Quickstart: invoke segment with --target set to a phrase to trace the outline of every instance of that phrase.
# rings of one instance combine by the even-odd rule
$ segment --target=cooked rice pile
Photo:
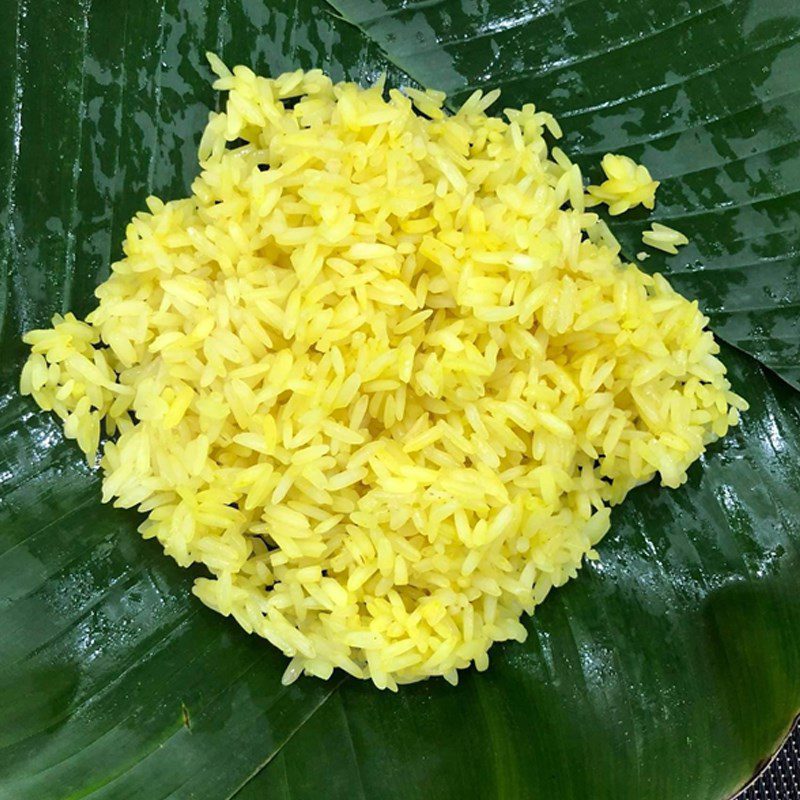
[[[93,459],[105,426],[103,499],[147,514],[139,530],[183,566],[199,561],[211,574],[194,585],[199,599],[291,656],[285,681],[305,673],[327,678],[335,667],[385,688],[439,674],[452,682],[470,662],[485,670],[492,642],[527,637],[519,618],[572,576],[609,528],[609,507],[658,472],[664,485],[676,488],[709,441],[724,435],[747,404],[731,392],[705,317],[663,279],[621,262],[609,231],[585,210],[582,174],[558,149],[549,157],[544,133],[560,134],[553,118],[529,105],[505,112],[507,121],[484,113],[496,95],[477,92],[453,115],[443,114],[441,93],[407,92],[334,83],[318,70],[265,79],[240,66],[231,73],[214,58],[218,88],[230,91],[225,113],[212,114],[200,147],[201,173],[189,198],[165,203],[152,197],[128,227],[123,258],[96,293],[100,303],[83,323],[69,314],[24,337],[34,350],[22,373],[21,390],[63,418],[65,431]]]

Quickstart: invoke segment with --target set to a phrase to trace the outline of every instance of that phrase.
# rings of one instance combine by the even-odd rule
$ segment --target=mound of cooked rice
[[[475,92],[454,115],[442,111],[442,93],[335,84],[319,70],[262,78],[243,66],[230,72],[212,56],[218,88],[229,91],[225,113],[211,115],[198,152],[202,170],[188,198],[166,203],[152,197],[128,227],[123,258],[96,293],[100,303],[83,323],[69,313],[25,337],[33,352],[23,370],[20,389],[64,420],[64,431],[93,459],[105,427],[103,500],[146,513],[141,529],[180,564],[203,563],[211,576],[196,581],[199,599],[291,656],[286,682],[304,672],[326,678],[337,668],[386,688],[438,674],[455,683],[458,668],[487,668],[491,643],[527,636],[519,618],[572,576],[609,528],[609,507],[659,472],[663,485],[677,487],[706,444],[736,424],[744,401],[731,392],[705,317],[658,274],[652,277],[621,261],[609,229],[586,210],[581,171],[545,139],[561,135],[555,119],[531,105],[504,112],[506,120],[485,115],[496,94]],[[614,162],[610,199],[617,203],[649,201],[650,177]]]

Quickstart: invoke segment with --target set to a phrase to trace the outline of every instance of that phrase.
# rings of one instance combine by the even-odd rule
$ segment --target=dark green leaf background
[[[800,497],[800,372],[800,7],[795,0],[526,0],[439,0],[16,0],[0,2],[0,484],[0,796],[1,800],[202,798],[206,800],[308,798],[509,798],[549,800],[719,800],[734,793],[777,746],[800,707]],[[189,593],[192,578],[135,533],[136,515],[100,506],[98,482],[54,421],[16,393],[21,333],[62,310],[89,311],[94,288],[118,256],[125,224],[149,194],[184,196],[197,169],[195,148],[209,108],[218,104],[202,54],[207,48],[266,73],[313,66],[366,82],[385,69],[394,85],[413,81],[448,89],[456,102],[474,87],[502,87],[507,105],[532,100],[560,116],[569,149],[595,178],[602,153],[619,150],[644,160],[663,183],[654,217],[675,225],[693,240],[677,257],[652,256],[644,266],[666,272],[681,291],[700,300],[720,337],[734,385],[753,404],[739,429],[709,450],[679,491],[642,486],[618,510],[598,561],[536,611],[527,643],[495,647],[488,673],[467,672],[456,689],[436,680],[388,694],[341,676],[280,687],[284,657],[199,604]],[[639,235],[650,219],[635,213],[614,223],[629,256],[640,250]]]

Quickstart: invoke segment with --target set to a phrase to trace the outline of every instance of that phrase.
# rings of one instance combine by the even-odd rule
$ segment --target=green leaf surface
[[[800,387],[800,250],[796,233],[800,227],[800,5],[794,0],[631,0],[518,2],[511,0],[471,0],[461,3],[396,0],[332,0],[333,4],[415,79],[447,90],[456,103],[476,88],[504,90],[498,108],[532,101],[556,115],[565,131],[563,149],[576,156],[591,177],[600,177],[597,165],[605,152],[623,152],[643,161],[661,183],[655,215],[638,214],[618,221],[614,228],[630,258],[643,249],[641,233],[654,219],[685,232],[691,241],[675,258],[654,253],[644,267],[666,273],[680,292],[699,299],[716,332]]]
[[[684,256],[647,262],[668,270],[681,291],[700,297],[724,336],[793,379],[798,362],[792,308],[799,293],[796,239],[798,112],[789,69],[797,64],[797,7],[771,0],[748,3],[526,3],[375,3],[262,0],[6,0],[0,7],[0,316],[0,799],[172,798],[542,798],[546,800],[716,800],[732,794],[776,747],[800,706],[800,496],[800,395],[749,356],[728,347],[722,351],[736,388],[753,404],[740,427],[692,468],[688,484],[676,491],[642,486],[616,512],[601,557],[536,611],[527,643],[495,647],[488,673],[467,672],[458,688],[434,680],[389,694],[348,678],[279,685],[285,661],[272,647],[200,605],[189,593],[192,578],[136,533],[137,515],[101,506],[98,480],[52,418],[18,396],[14,387],[23,355],[19,334],[67,308],[83,314],[119,249],[125,225],[150,191],[171,198],[185,194],[197,169],[194,151],[208,111],[217,102],[202,55],[207,48],[264,72],[321,65],[336,76],[368,81],[385,69],[394,85],[415,80],[462,91],[470,85],[505,85],[508,103],[532,99],[562,115],[569,146],[593,163],[608,148],[643,156],[665,182],[659,213],[693,236]],[[616,226],[632,249],[645,219]]]

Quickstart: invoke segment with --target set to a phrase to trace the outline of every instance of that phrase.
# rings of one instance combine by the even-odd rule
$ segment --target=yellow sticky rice
[[[647,168],[626,156],[614,154],[606,154],[602,160],[601,165],[607,177],[605,181],[599,185],[590,185],[587,190],[586,206],[590,207],[603,203],[607,204],[611,215],[621,214],[640,204],[652,210],[655,203],[655,194],[660,182],[653,180]]]
[[[270,641],[290,658],[285,683],[304,672],[327,679],[335,667],[388,688],[438,674],[455,684],[459,668],[486,669],[491,643],[527,637],[520,618],[571,577],[609,528],[610,506],[659,472],[663,485],[676,488],[709,441],[724,435],[747,404],[730,390],[707,319],[659,275],[652,277],[621,261],[608,229],[586,210],[581,170],[545,140],[561,134],[554,118],[530,105],[486,116],[496,94],[474,93],[455,114],[442,111],[443,94],[334,83],[319,70],[263,78],[242,65],[230,72],[213,56],[217,88],[229,91],[225,113],[212,114],[198,151],[202,170],[188,198],[165,203],[153,197],[128,226],[123,258],[96,292],[100,304],[83,322],[68,314],[25,336],[33,351],[21,374],[21,391],[57,413],[92,463],[104,428],[102,499],[146,514],[139,530],[183,566],[198,562],[208,570],[193,589],[202,602]],[[632,196],[642,195],[634,170]]]
[[[650,230],[643,231],[642,240],[644,244],[671,254],[677,254],[677,246],[682,246],[688,244],[688,238],[681,232],[657,222],[652,222]]]

